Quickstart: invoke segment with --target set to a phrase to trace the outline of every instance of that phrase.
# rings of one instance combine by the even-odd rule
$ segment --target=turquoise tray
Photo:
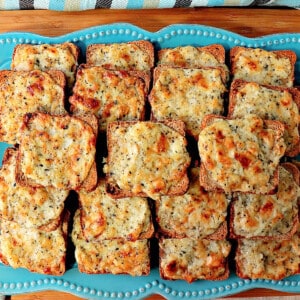
[[[133,277],[125,275],[93,275],[81,274],[78,270],[76,264],[70,264],[64,276],[49,276],[32,273],[24,269],[16,269],[0,264],[0,294],[10,295],[45,290],[56,290],[74,294],[82,298],[97,299],[141,299],[153,294],[160,294],[168,299],[206,299],[219,298],[255,288],[265,288],[287,292],[300,293],[300,275],[292,276],[280,281],[266,280],[245,280],[238,278],[232,269],[229,279],[222,281],[208,281],[200,280],[190,284],[183,281],[167,281],[160,278],[157,265],[155,262],[149,276],[139,277]],[[221,43],[227,51],[234,46],[261,47],[269,50],[288,49],[294,50],[299,58],[296,64],[296,86],[300,83],[300,33],[271,35],[254,38],[249,38],[230,32],[221,29],[199,25],[184,25],[180,24],[169,26],[157,32],[149,32],[130,24],[118,23],[89,28],[62,36],[51,38],[29,33],[19,32],[11,32],[0,35],[0,69],[9,69],[13,50],[16,44],[23,43],[35,44],[48,43],[61,43],[67,41],[76,43],[81,49],[84,56],[87,45],[94,43],[101,43],[124,42],[143,39],[151,41],[157,49],[182,45],[205,45],[215,43]],[[2,160],[3,153],[8,145],[0,142],[0,160]]]

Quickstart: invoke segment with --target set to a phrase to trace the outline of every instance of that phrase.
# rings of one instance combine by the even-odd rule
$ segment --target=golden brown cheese
[[[190,176],[190,182],[188,191],[184,195],[178,196],[163,196],[155,202],[156,208],[156,216],[160,231],[168,236],[179,238],[186,237],[197,239],[206,237],[216,232],[221,225],[226,221],[229,200],[223,192],[205,192],[199,185],[199,168],[192,168]]]
[[[186,177],[186,172],[190,162],[190,157],[186,148],[187,142],[184,136],[170,127],[161,123],[149,122],[125,122],[123,123],[111,123],[110,137],[108,141],[108,148],[109,150],[108,161],[105,167],[105,171],[108,179],[107,181],[108,185],[115,186],[122,190],[129,191],[136,195],[142,193],[156,200],[161,195],[168,194],[170,190],[180,184]],[[185,193],[180,189],[180,194]]]
[[[69,88],[71,87],[75,80],[75,74],[78,62],[79,51],[75,44],[70,43],[66,42],[67,43],[55,44],[46,44],[36,45],[24,44],[20,44],[15,47],[12,59],[11,68],[12,70],[21,71],[29,71],[38,69],[43,71],[54,70],[59,70],[63,72],[66,76]]]
[[[248,115],[243,118],[231,120],[219,118],[215,118],[213,122],[205,127],[201,132],[199,136],[198,146],[201,159],[210,177],[226,192],[240,191],[241,192],[253,192],[266,194],[274,189],[274,184],[272,178],[278,166],[280,158],[284,155],[286,147],[282,137],[283,133],[282,128],[278,130],[267,127],[264,121],[255,115]]]
[[[73,90],[73,96],[70,97],[71,109],[73,111],[80,111],[93,113],[99,119],[99,128],[101,131],[105,131],[109,122],[121,120],[144,120],[146,95],[147,90],[144,78],[140,77],[143,74],[122,71],[122,72],[106,70],[101,67],[94,67],[82,66],[77,73],[75,86]]]
[[[294,66],[296,59],[295,54],[290,52],[285,55],[275,51],[269,51],[257,48],[255,49],[239,47],[231,49],[231,62],[233,79],[243,79],[248,81],[252,81],[263,84],[278,86],[292,87],[294,78]]]
[[[46,112],[54,114],[66,114],[66,111],[64,107],[64,92],[65,82],[64,75],[59,73],[51,72],[48,73],[37,70],[29,72],[23,71],[17,72],[4,70],[6,71],[0,71],[0,140],[12,144],[19,143],[20,137],[20,127],[22,126],[23,114],[37,111]]]
[[[96,65],[101,66],[107,69],[122,70],[132,70],[149,71],[153,67],[154,61],[154,49],[152,44],[148,41],[135,41],[127,43],[103,44],[92,44],[88,46],[87,51],[87,63],[91,65]]]
[[[150,271],[150,253],[148,241],[147,239],[132,241],[128,241],[121,239],[92,241],[88,242],[85,240],[81,231],[80,220],[78,213],[75,217],[72,234],[72,239],[75,246],[75,257],[78,264],[79,271],[83,273],[94,274],[104,274],[108,273],[115,274],[128,274],[134,276],[148,275]]]
[[[41,229],[40,228],[54,230],[59,224],[61,215],[64,208],[64,203],[68,195],[68,191],[53,189],[55,188],[34,188],[22,186],[15,181],[15,174],[17,154],[17,150],[9,147],[4,154],[3,164],[0,173],[0,214],[3,219],[17,222],[22,227],[31,227]]]
[[[239,240],[239,244],[235,258],[238,270],[237,273],[242,278],[259,279],[280,280],[286,277],[299,273],[300,257],[300,245],[299,232],[289,240],[277,241],[268,241],[244,239]]]
[[[97,188],[91,192],[80,191],[79,195],[79,199],[81,207],[80,211],[81,219],[81,224],[84,237],[88,240],[97,240],[121,238],[133,241],[139,239],[151,238],[154,229],[151,218],[151,214],[149,204],[147,198],[136,197],[117,199],[113,199],[106,193],[105,181],[101,179],[98,184]]]
[[[294,221],[298,214],[298,199],[300,196],[300,189],[298,185],[294,180],[292,174],[284,168],[280,166],[279,169],[279,184],[277,193],[273,195],[243,194],[237,193],[237,200],[233,202],[234,208],[233,228],[236,235],[248,238],[260,236],[280,237],[287,234],[293,229]]]
[[[229,242],[225,240],[213,241],[214,240],[182,238],[184,239],[161,239],[159,243],[160,251],[160,274],[165,279],[176,280],[181,279],[190,282],[200,279],[211,280],[222,280],[227,278],[229,274],[227,262],[228,256],[230,252],[231,246]]]
[[[66,256],[66,223],[62,223],[56,230],[49,232],[42,231],[32,228],[24,228],[14,222],[8,221],[2,219],[1,222],[0,249],[0,260],[13,268],[25,268],[32,272],[51,275],[63,275],[66,268],[65,264]]]
[[[189,69],[169,68],[163,67],[155,70],[154,83],[150,96],[151,111],[155,119],[159,120],[170,119],[180,119],[185,122],[188,133],[197,138],[200,131],[200,126],[204,116],[210,114],[215,114],[219,115],[223,113],[224,107],[224,102],[223,95],[226,90],[226,86],[223,82],[221,70],[216,68],[200,69]]]
[[[287,89],[276,89],[263,86],[253,82],[244,82],[240,88],[234,89],[232,97],[233,97],[234,105],[230,114],[230,117],[235,118],[241,118],[245,116],[245,114],[255,114],[264,119],[278,120],[285,124],[285,128],[284,139],[287,146],[286,152],[291,151],[299,142],[299,132],[298,128],[299,124],[299,110],[297,105],[293,98],[293,94]]]
[[[64,116],[55,116],[47,114],[37,113],[26,116],[23,126],[21,143],[19,149],[18,168],[17,172],[26,178],[22,181],[28,182],[33,186],[50,186],[62,189],[75,189],[79,188],[87,177],[94,163],[95,159],[96,137],[92,128],[88,124],[76,117]]]

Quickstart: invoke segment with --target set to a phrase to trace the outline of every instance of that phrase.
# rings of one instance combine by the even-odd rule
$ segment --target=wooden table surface
[[[154,32],[168,25],[177,23],[184,24],[199,24],[217,27],[232,31],[248,37],[255,37],[268,34],[290,32],[300,32],[300,10],[289,9],[285,8],[277,8],[273,9],[267,8],[262,9],[254,8],[176,8],[174,9],[144,10],[110,10],[104,9],[76,12],[32,11],[0,11],[0,33],[11,31],[26,31],[48,36],[56,36],[92,26],[117,22],[127,22],[138,26],[146,30]],[[52,300],[60,299],[71,300],[82,299],[69,294],[51,291],[46,291],[22,295],[11,296],[12,300]],[[255,289],[232,296],[235,298],[260,297],[281,297],[285,296],[289,298],[295,295],[264,289]],[[154,295],[146,299],[165,299],[158,295]]]

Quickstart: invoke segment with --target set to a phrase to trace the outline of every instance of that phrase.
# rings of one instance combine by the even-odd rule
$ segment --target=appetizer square
[[[207,191],[219,189],[227,193],[234,192],[245,192],[265,194],[275,193],[278,183],[278,165],[285,152],[286,146],[283,139],[284,125],[277,121],[263,120],[255,115],[248,115],[240,119],[228,119],[217,116],[211,115],[205,118],[202,125],[202,129],[199,136],[198,147],[201,160],[200,173],[200,183]]]
[[[294,51],[288,50],[269,51],[258,48],[249,48],[237,46],[230,49],[230,55],[231,73],[234,79],[242,79],[248,81],[253,81],[262,84],[287,87],[292,87],[294,82],[294,71],[297,58]]]
[[[245,239],[239,239],[235,257],[237,274],[240,277],[246,279],[257,279],[280,280],[286,277],[300,273],[300,240],[299,231],[289,239],[285,240],[277,240],[269,241]]]
[[[298,216],[298,200],[300,197],[300,192],[299,182],[299,171],[296,166],[290,163],[284,163],[279,166],[279,182],[277,194],[272,195],[265,195],[241,193],[236,193],[235,198],[231,205],[230,224],[230,238],[245,238],[271,240],[289,239],[297,230],[299,221]]]
[[[83,273],[94,274],[105,274],[109,273],[114,274],[128,274],[134,276],[148,275],[150,272],[150,256],[149,241],[145,239],[133,241],[129,241],[122,239],[86,241],[82,234],[79,213],[75,215],[72,234],[72,239],[75,246],[75,256],[79,271]]]
[[[213,44],[205,46],[199,47],[189,45],[185,46],[180,46],[172,48],[165,48],[158,51],[158,65],[161,66],[177,67],[182,68],[188,68],[211,67],[220,67],[224,69],[226,73],[226,81],[230,80],[229,79],[229,70],[225,62],[225,48],[220,44]]]
[[[106,189],[105,180],[101,178],[99,181],[96,189],[90,192],[82,191],[79,192],[80,213],[80,219],[83,235],[87,241],[95,240],[112,239],[120,238],[133,241],[140,239],[150,238],[153,234],[154,230],[149,204],[147,198],[137,197],[114,199],[107,194]]]
[[[108,193],[114,198],[118,198],[136,196],[147,196],[156,199],[162,195],[177,195],[185,193],[188,187],[189,181],[187,173],[187,169],[190,163],[190,156],[186,148],[187,142],[184,133],[184,124],[180,121],[171,121],[164,123],[146,121],[142,122],[113,122],[108,125],[108,152],[107,163],[105,167]]]
[[[231,84],[230,93],[228,118],[241,118],[245,116],[245,114],[255,114],[264,119],[277,120],[285,124],[285,128],[284,139],[287,146],[286,155],[293,156],[297,155],[300,151],[299,146],[299,119],[300,97],[300,92],[295,88],[286,88],[260,85],[254,82],[248,82],[241,80],[236,80]]]
[[[59,44],[41,44],[37,45],[27,44],[19,44],[15,46],[12,58],[11,69],[18,71],[30,71],[38,69],[43,71],[54,70],[58,70],[62,71],[65,75],[67,79],[68,87],[72,86],[75,80],[75,75],[78,63],[79,56],[80,52],[79,48],[73,43],[66,42]]]
[[[86,60],[87,64],[92,65],[102,66],[104,68],[114,70],[131,70],[150,71],[154,65],[154,47],[152,43],[148,41],[144,40],[134,41],[126,43],[100,44],[92,44],[87,47],[86,56]]]
[[[21,133],[22,136],[18,153],[18,158],[16,172],[17,181],[23,185],[28,186],[39,187],[43,186],[69,190],[73,189],[77,190],[83,187],[87,190],[91,190],[96,186],[97,180],[97,176],[95,160],[96,144],[96,134],[93,129],[88,123],[77,117],[65,116],[57,116],[41,113],[34,113],[25,115]]]
[[[196,280],[202,279],[207,280],[223,280],[227,279],[229,275],[228,258],[231,248],[231,246],[229,242],[225,240],[218,240],[196,239],[185,238],[181,239],[161,239],[159,242],[159,267],[161,278],[168,280],[176,280],[181,279],[190,283]]]
[[[157,67],[154,72],[154,84],[149,96],[151,111],[153,119],[161,121],[167,119],[179,119],[185,122],[187,133],[197,139],[200,131],[200,125],[205,115],[212,114],[222,115],[224,108],[224,102],[223,95],[226,90],[224,82],[224,73],[222,69],[218,68],[187,69],[163,67]]]
[[[1,262],[14,268],[25,268],[32,272],[43,274],[59,276],[64,274],[66,267],[65,263],[66,259],[66,252],[67,226],[68,221],[67,216],[55,230],[48,232],[32,228],[28,228],[22,227],[15,222],[7,221],[3,219],[0,220],[0,226],[1,230],[0,239],[0,258]]]
[[[165,237],[181,238],[186,237],[197,239],[201,238],[216,239],[225,239],[227,235],[227,209],[230,201],[225,193],[216,191],[210,192],[206,192],[199,184],[199,168],[192,168],[189,176],[190,182],[188,190],[184,195],[178,196],[163,196],[155,202],[156,210],[156,218],[158,226],[158,232]]]
[[[24,114],[38,111],[61,115],[67,113],[64,106],[65,94],[64,96],[65,82],[65,77],[63,73],[59,71],[55,71],[43,72],[39,70],[29,71],[14,71],[4,70],[0,72],[0,141],[6,142],[12,144],[20,143],[20,127],[21,127]]]
[[[76,82],[73,90],[73,94],[69,99],[72,112],[87,112],[93,114],[98,118],[99,124],[99,129],[104,132],[106,131],[108,122],[123,120],[143,120],[145,116],[145,106],[150,77],[145,73],[138,71],[117,71],[107,70],[98,66],[92,66],[82,65],[78,71],[76,77]]]
[[[60,190],[53,188],[34,188],[20,185],[16,182],[15,177],[17,158],[17,149],[12,148],[8,148],[4,154],[2,165],[0,172],[0,214],[3,219],[10,221],[17,222],[21,227],[30,228],[35,228],[41,230],[50,231],[55,230],[60,223],[65,201],[69,193],[67,190]]]

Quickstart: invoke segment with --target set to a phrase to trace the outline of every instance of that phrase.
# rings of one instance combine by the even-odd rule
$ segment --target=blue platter
[[[70,264],[65,274],[59,277],[36,274],[23,269],[16,269],[0,264],[0,294],[10,295],[45,290],[57,290],[73,294],[83,298],[96,299],[141,299],[153,294],[160,294],[168,299],[206,299],[219,298],[255,288],[265,288],[287,292],[300,293],[300,275],[292,276],[280,281],[264,280],[245,280],[238,278],[232,269],[229,279],[222,281],[208,281],[200,280],[190,284],[183,281],[170,281],[162,280],[159,275],[158,267],[154,265],[149,276],[135,277],[124,275],[93,275],[81,274],[78,270],[76,264]],[[154,44],[156,49],[186,45],[202,46],[215,43],[222,44],[227,51],[234,46],[258,47],[270,50],[289,49],[295,51],[299,58],[296,64],[295,84],[300,86],[300,33],[288,34],[278,34],[253,38],[249,38],[221,29],[199,25],[184,25],[180,24],[169,26],[157,32],[149,32],[130,24],[116,23],[89,28],[62,36],[51,38],[29,33],[19,32],[11,32],[0,35],[0,69],[9,69],[14,46],[20,43],[34,44],[72,42],[80,47],[84,56],[86,48],[89,44],[102,43],[125,42],[135,40],[149,40]],[[0,161],[8,145],[0,142]]]

